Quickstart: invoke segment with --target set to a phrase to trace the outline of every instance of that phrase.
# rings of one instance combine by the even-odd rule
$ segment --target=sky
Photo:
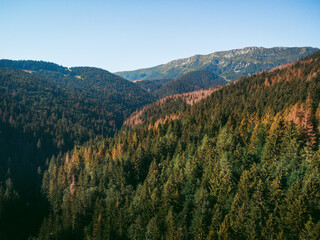
[[[295,47],[310,46],[320,48],[320,0],[256,0],[252,1],[226,0],[115,0],[0,0],[0,59],[23,60],[27,59],[49,61],[68,67],[77,66],[88,66],[99,67],[112,72],[130,70],[149,67],[165,63],[175,59],[188,57],[198,54],[208,54],[213,52],[254,46],[271,47],[280,46]]]

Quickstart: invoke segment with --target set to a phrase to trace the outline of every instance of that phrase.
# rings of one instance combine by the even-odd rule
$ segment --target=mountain
[[[170,81],[166,83],[160,88],[157,90],[152,94],[160,98],[171,95],[184,93],[193,91],[210,87],[214,86],[223,85],[227,84],[227,81],[215,74],[209,71],[205,71],[201,70],[203,71],[196,71],[190,72],[177,79]]]
[[[164,84],[172,80],[173,79],[156,79],[154,80],[140,80],[134,81],[135,84],[140,87],[146,91],[151,94],[162,87]]]
[[[113,136],[128,116],[137,109],[153,101],[153,97],[133,83],[102,69],[85,67],[67,68],[51,63],[32,61],[18,61],[0,60],[0,239],[25,239],[31,234],[35,234],[43,218],[48,212],[48,203],[41,193],[41,180],[43,173],[48,167],[49,159],[81,145],[91,139],[99,139]]]
[[[214,92],[222,88],[222,85],[217,87],[212,87],[205,89],[196,90],[196,91],[179,94],[170,95],[162,98],[152,103],[147,105],[131,114],[125,121],[123,125],[123,129],[133,128],[138,125],[157,125],[164,122],[170,118],[175,118],[179,116],[187,109],[194,104],[210,96]]]
[[[320,49],[308,47],[293,48],[283,47],[266,48],[260,47],[246,47],[248,48],[217,52],[206,55],[196,55],[192,57],[171,61],[171,62],[150,68],[142,69],[131,71],[117,72],[116,74],[124,78],[132,81],[139,80],[168,79],[176,79],[191,71],[206,70],[214,73],[225,79],[227,81],[233,81],[245,76],[273,68],[277,66],[296,61],[317,51]]]
[[[142,114],[142,121],[138,124],[127,125],[112,138],[93,140],[79,147],[51,159],[48,167],[43,176],[43,190],[50,202],[51,212],[43,222],[37,239],[309,239],[319,239],[320,233],[320,73],[320,51],[297,62],[247,77],[218,88],[191,105],[181,97],[167,97],[146,107]]]
[[[209,71],[202,70],[190,72],[177,79],[171,80],[168,79],[164,80],[138,80],[134,83],[154,96],[158,98],[161,98],[166,96],[185,93],[220,85],[224,85],[228,83],[224,79]]]
[[[88,101],[98,101],[106,110],[117,117],[117,126],[120,127],[123,120],[132,112],[136,109],[155,100],[152,96],[131,82],[124,79],[105,70],[91,67],[78,67],[68,68],[49,62],[27,60],[27,61],[0,60],[0,67],[4,68],[19,69],[28,73],[31,75],[44,79],[66,91],[69,91],[74,94],[86,99]]]

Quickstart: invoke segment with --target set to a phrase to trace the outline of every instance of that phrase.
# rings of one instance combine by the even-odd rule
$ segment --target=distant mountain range
[[[189,72],[201,70],[209,71],[218,75],[228,81],[233,81],[245,76],[273,68],[277,66],[296,61],[313,53],[319,50],[318,48],[306,47],[295,47],[291,48],[287,47],[276,47],[272,48],[254,47],[246,47],[248,48],[217,52],[206,55],[197,55],[187,58],[175,60],[168,63],[149,68],[130,71],[117,72],[116,74],[124,78],[132,81],[141,80],[168,79],[176,79]]]

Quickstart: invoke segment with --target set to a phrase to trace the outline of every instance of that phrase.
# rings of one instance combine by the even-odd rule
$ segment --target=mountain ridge
[[[215,52],[205,55],[198,54],[187,58],[173,60],[167,63],[158,65],[150,68],[144,68],[131,71],[124,71],[114,73],[131,81],[138,80],[167,79],[174,79],[180,77],[184,74],[196,70],[207,70],[217,74],[228,81],[233,81],[241,77],[275,67],[287,63],[296,61],[313,53],[320,49],[316,48],[308,47],[275,47],[271,48],[257,47],[246,47],[246,48]],[[273,57],[273,61],[269,60]],[[275,56],[277,61],[274,61]]]

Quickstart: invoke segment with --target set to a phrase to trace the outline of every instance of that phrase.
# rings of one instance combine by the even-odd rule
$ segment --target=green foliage
[[[91,139],[114,136],[112,135],[121,127],[123,120],[138,108],[153,101],[153,97],[132,83],[101,69],[91,68],[72,68],[72,70],[51,63],[31,61],[17,61],[1,60],[0,65],[7,68],[0,68],[0,184],[4,189],[6,179],[11,179],[14,188],[3,195],[12,200],[12,206],[4,208],[0,214],[1,220],[0,229],[1,239],[14,236],[18,239],[25,238],[27,234],[35,234],[44,217],[48,212],[48,204],[46,198],[40,194],[42,174],[48,168],[49,160],[52,156],[71,149]],[[63,169],[57,168],[43,177],[49,178],[51,173],[55,174],[56,183],[64,187],[68,179],[79,170],[80,165],[74,164],[72,169],[68,169],[68,176],[62,175]],[[66,192],[62,190],[51,194],[57,196]],[[53,209],[59,208],[61,201],[57,201]],[[13,192],[18,192],[19,200],[15,199]],[[12,227],[15,223],[19,231],[13,231]],[[92,158],[90,168],[95,167]]]
[[[181,110],[181,105],[167,101],[162,106],[154,105],[149,110],[156,115],[151,121],[134,128],[128,128],[121,131],[113,138],[89,141],[82,146],[51,159],[43,179],[43,190],[47,195],[52,208],[51,213],[44,221],[40,230],[39,238],[46,239],[223,239],[313,239],[319,238],[320,214],[320,180],[319,120],[316,109],[295,111],[297,105],[310,105],[310,91],[320,91],[319,71],[320,61],[320,52],[291,66],[241,79],[236,83],[224,87],[203,101]],[[158,124],[157,120],[166,114],[170,114],[177,111],[182,112],[176,120],[169,119]],[[319,98],[314,98],[310,108],[319,106]],[[301,121],[300,116],[307,116],[305,122]],[[314,133],[315,138],[310,138],[310,132]],[[307,119],[314,119],[312,125]]]
[[[205,71],[204,70],[200,71],[196,71],[190,72],[174,80],[168,82],[162,85],[160,89],[154,91],[153,95],[154,95],[161,98],[167,96],[171,95],[184,93],[193,91],[219,85],[224,85],[228,82],[224,80],[224,79],[209,71]]]
[[[151,94],[162,87],[165,84],[170,81],[172,80],[170,79],[156,79],[154,80],[142,80],[133,82],[135,83],[135,84]]]

